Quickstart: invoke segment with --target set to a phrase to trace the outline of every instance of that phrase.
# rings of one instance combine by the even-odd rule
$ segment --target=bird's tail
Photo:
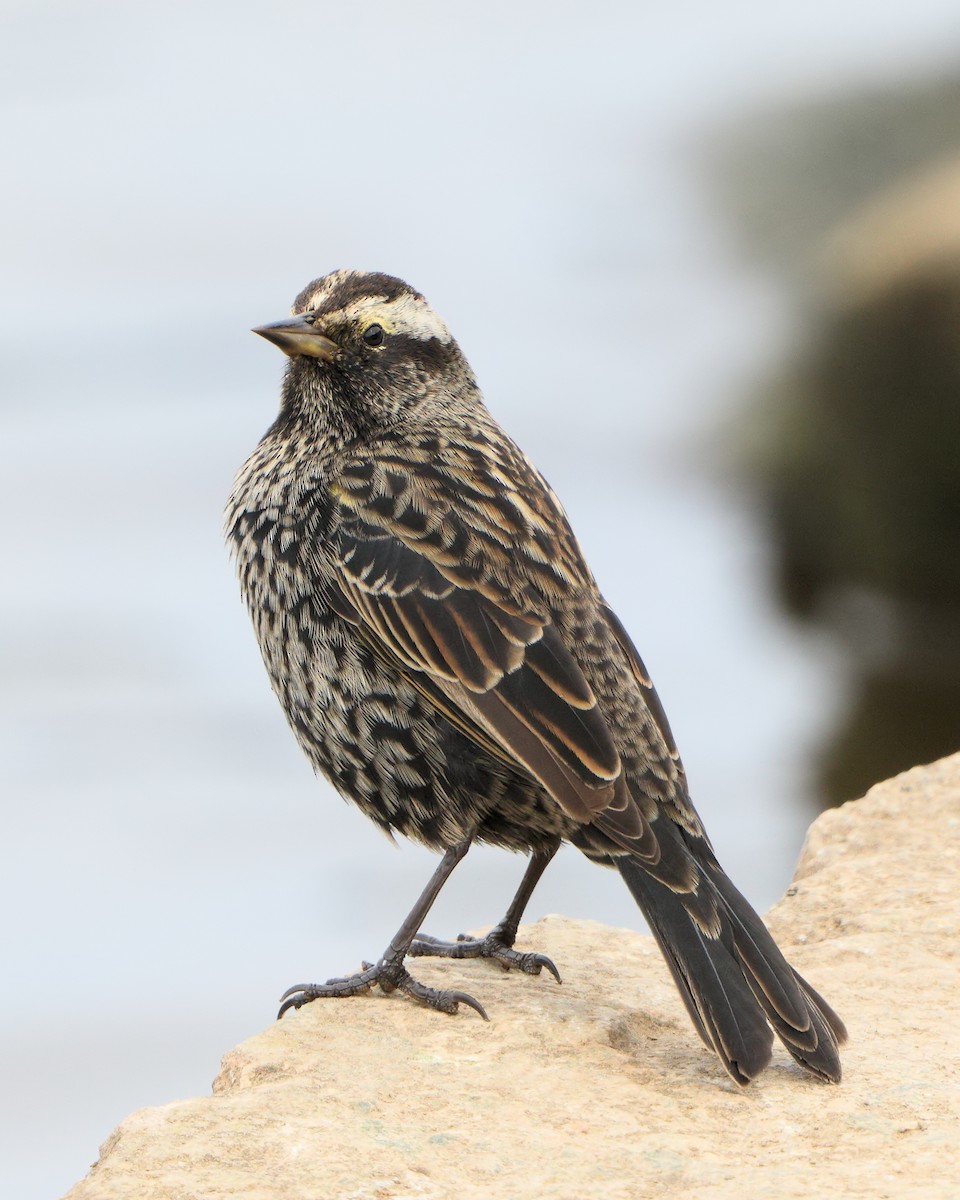
[[[709,908],[716,912],[713,921],[694,920],[683,896],[652,877],[639,860],[625,855],[616,859],[616,865],[645,916],[662,951],[696,1029],[707,1046],[715,1051],[734,1080],[743,1085],[760,1073],[770,1060],[774,1030],[797,1063],[825,1080],[839,1082],[841,1074],[838,1045],[847,1038],[843,1022],[813,988],[791,968],[757,914],[718,866],[701,867],[701,887],[711,893]]]

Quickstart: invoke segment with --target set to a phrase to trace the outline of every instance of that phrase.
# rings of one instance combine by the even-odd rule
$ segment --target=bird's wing
[[[606,623],[625,658],[642,697],[644,705],[659,732],[665,754],[674,765],[676,777],[675,783],[660,800],[672,819],[688,833],[701,840],[711,849],[709,839],[689,796],[685,770],[662,703],[641,657],[627,631],[614,611],[604,602],[603,612]]]
[[[648,825],[629,797],[619,754],[592,689],[551,618],[545,594],[594,588],[556,501],[519,454],[508,463],[457,445],[411,445],[409,439],[394,453],[380,446],[377,454],[344,462],[331,489],[338,508],[339,597],[335,601],[343,616],[354,622],[375,652],[386,652],[416,684],[420,680],[462,730],[482,731],[481,744],[494,742],[506,759],[524,765],[574,820],[590,822],[601,812],[620,822],[634,852],[648,858],[660,854]]]

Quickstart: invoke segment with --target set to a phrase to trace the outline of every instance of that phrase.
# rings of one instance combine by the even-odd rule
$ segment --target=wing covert
[[[449,527],[461,519],[446,511],[444,537],[425,537],[404,527],[410,506],[409,492],[398,486],[398,469],[391,471],[392,509],[381,490],[370,496],[371,473],[366,490],[359,488],[360,469],[350,474],[351,486],[339,492],[338,557],[342,615],[351,614],[373,651],[388,654],[415,682],[422,675],[468,718],[460,727],[481,726],[513,758],[533,773],[572,817],[588,822],[612,800],[622,770],[619,756],[590,685],[543,608],[521,604],[522,588],[507,580],[498,595],[496,576],[486,576],[479,587],[460,582],[465,576],[483,574],[470,560],[483,549],[475,544],[486,531]],[[428,498],[418,495],[419,529],[434,528]],[[451,567],[450,542],[463,548]]]

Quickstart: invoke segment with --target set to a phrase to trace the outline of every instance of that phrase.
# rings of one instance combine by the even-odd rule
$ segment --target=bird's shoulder
[[[596,594],[596,586],[559,500],[531,461],[495,423],[449,421],[422,427],[409,426],[382,434],[376,441],[346,450],[332,466],[327,486],[341,514],[342,537],[347,541],[368,540],[374,536],[394,538],[452,583],[479,592],[519,612],[543,615],[576,595]]]

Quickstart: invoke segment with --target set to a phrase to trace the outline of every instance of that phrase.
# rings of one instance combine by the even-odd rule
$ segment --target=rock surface
[[[418,1200],[562,1197],[613,1200],[793,1197],[954,1197],[960,1194],[960,981],[957,953],[960,913],[960,755],[878,785],[864,799],[824,814],[810,830],[794,883],[768,922],[791,961],[829,998],[848,1024],[844,1082],[836,1088],[805,1076],[778,1047],[772,1068],[746,1089],[738,1089],[698,1041],[651,937],[554,916],[521,930],[520,944],[543,950],[558,961],[565,983],[501,973],[486,963],[417,962],[419,977],[475,993],[493,1016],[488,1025],[465,1012],[451,1019],[383,994],[308,1006],[227,1053],[211,1096],[133,1113],[107,1140],[91,1173],[68,1193],[68,1200]]]

